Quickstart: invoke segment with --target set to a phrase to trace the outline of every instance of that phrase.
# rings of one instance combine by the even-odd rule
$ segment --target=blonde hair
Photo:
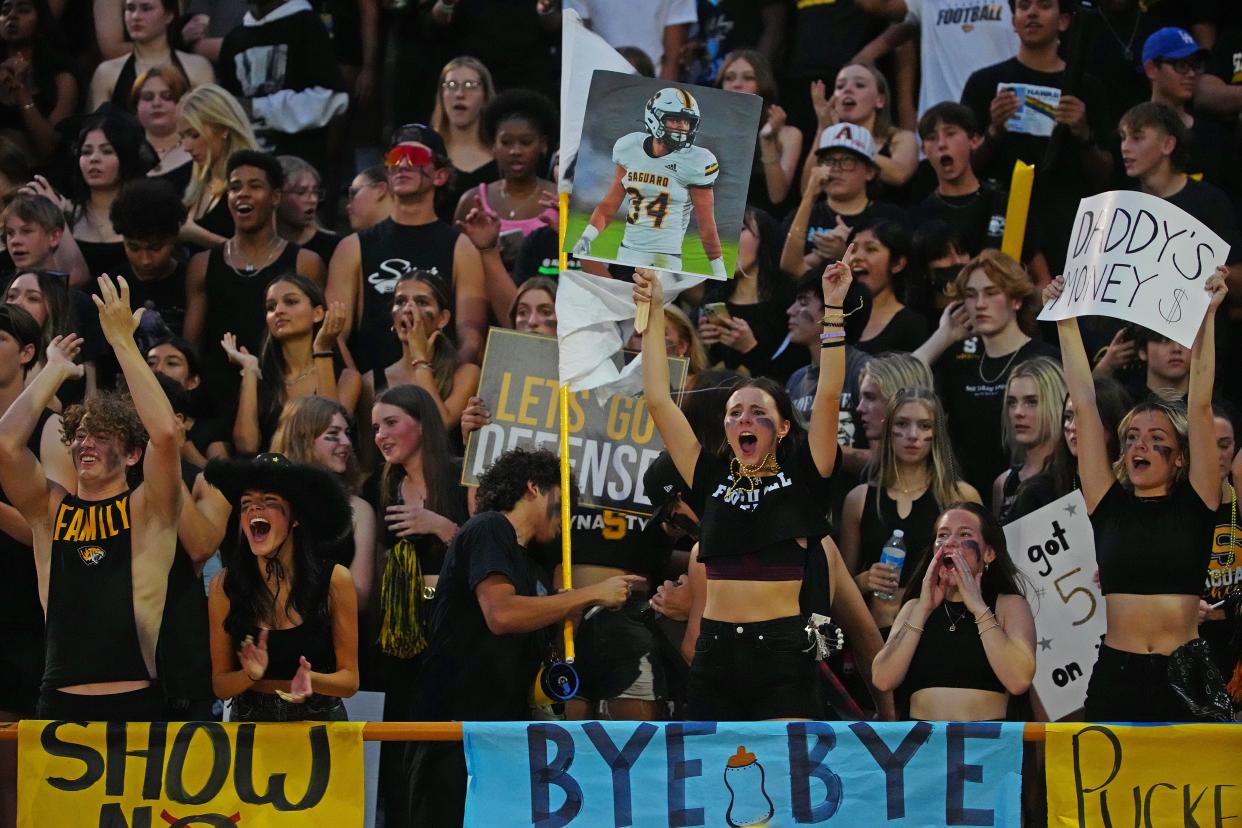
[[[972,274],[977,270],[983,271],[987,278],[1011,300],[1020,300],[1021,305],[1016,314],[1017,322],[1022,332],[1032,336],[1036,334],[1037,292],[1031,277],[1022,265],[1010,256],[996,249],[986,249],[961,268],[952,283],[952,299],[964,299],[967,284]]]
[[[282,454],[295,462],[319,465],[314,450],[314,443],[330,426],[335,415],[340,414],[348,425],[352,425],[352,419],[347,409],[334,399],[317,395],[290,399],[282,409],[277,427],[271,440],[270,451]],[[352,451],[342,480],[351,491],[358,474],[356,454]]]
[[[171,65],[156,65],[139,74],[132,86],[129,98],[130,108],[136,111],[142,89],[149,80],[156,79],[162,80],[166,84],[173,95],[175,101],[179,101],[190,90],[190,84],[185,74],[178,67]]]
[[[895,442],[892,436],[892,421],[899,409],[909,403],[921,405],[930,413],[933,421],[933,435],[928,459],[929,477],[928,487],[940,511],[961,498],[958,488],[960,480],[948,432],[946,416],[938,397],[931,389],[919,387],[905,387],[898,390],[890,399],[886,408],[884,426],[877,449],[867,470],[867,483],[883,490],[896,485],[898,481]],[[878,514],[881,499],[877,496],[876,502]]]
[[[455,58],[446,63],[440,73],[436,87],[436,97],[430,125],[436,132],[447,139],[450,134],[447,113],[443,104],[443,91],[440,85],[451,70],[458,68],[467,68],[476,72],[482,84],[483,104],[486,105],[496,94],[493,78],[488,68],[474,56],[464,55]],[[479,141],[483,144],[481,130],[482,118],[480,117],[475,127]]]
[[[215,84],[203,84],[188,91],[178,103],[177,114],[201,135],[208,134],[209,130],[222,130],[226,133],[224,153],[218,158],[209,155],[204,164],[194,163],[190,183],[186,191],[184,203],[193,210],[208,192],[213,200],[223,194],[228,187],[224,171],[228,158],[237,151],[259,149],[248,118],[238,101],[226,90]]]
[[[1125,462],[1126,454],[1126,434],[1136,416],[1143,413],[1151,413],[1164,414],[1169,420],[1174,430],[1179,451],[1184,461],[1181,467],[1174,467],[1171,484],[1176,484],[1188,476],[1190,462],[1189,439],[1189,425],[1186,411],[1180,404],[1153,397],[1136,405],[1122,418],[1117,427],[1118,440],[1120,449],[1118,458],[1113,465],[1114,474],[1123,487],[1133,491],[1133,484],[1129,477]]]
[[[856,60],[846,64],[842,69],[848,68],[852,66],[859,66],[867,70],[872,76],[876,84],[878,96],[883,100],[883,106],[876,108],[872,132],[878,149],[901,130],[893,123],[891,111],[893,104],[893,98],[887,78],[873,62],[865,60]]]
[[[1036,384],[1038,400],[1037,422],[1038,426],[1037,443],[1042,444],[1054,443],[1062,435],[1062,417],[1067,390],[1063,369],[1059,363],[1047,357],[1034,357],[1018,364],[1011,372],[1005,386],[1004,397],[1007,402],[1013,380],[1021,377],[1030,379]],[[1017,442],[1006,404],[1002,409],[1002,441],[1009,453],[1013,464],[1021,464],[1027,450]]]
[[[860,375],[860,384],[864,375],[870,378],[879,388],[884,400],[891,401],[901,389],[922,389],[930,391],[934,389],[934,380],[930,368],[919,359],[908,353],[888,353],[873,359],[866,363]]]
[[[693,375],[705,369],[709,364],[705,347],[694,326],[685,312],[675,304],[670,304],[665,309],[665,321],[675,331],[677,336],[687,341],[689,346],[685,357],[688,361],[687,374]]]

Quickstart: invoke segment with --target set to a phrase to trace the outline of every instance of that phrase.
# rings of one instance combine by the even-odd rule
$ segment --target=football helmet
[[[700,112],[697,102],[690,93],[674,87],[667,87],[654,94],[646,103],[644,120],[649,133],[656,139],[681,149],[692,145],[700,122]],[[664,123],[668,117],[684,118],[689,121],[689,128],[685,130],[669,130]]]

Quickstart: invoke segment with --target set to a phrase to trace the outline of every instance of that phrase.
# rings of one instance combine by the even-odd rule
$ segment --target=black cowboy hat
[[[282,454],[270,452],[246,459],[214,459],[209,462],[204,472],[207,482],[219,489],[234,507],[238,507],[242,494],[247,491],[274,492],[289,501],[293,516],[317,542],[327,544],[343,538],[352,528],[352,512],[348,496],[340,481],[329,471],[315,465],[292,462]]]

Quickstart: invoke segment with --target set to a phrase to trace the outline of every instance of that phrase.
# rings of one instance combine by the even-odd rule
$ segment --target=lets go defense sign
[[[29,720],[19,724],[18,823],[20,828],[288,828],[327,824],[337,828],[362,828],[364,817],[362,723],[225,724],[214,722],[166,723],[91,723]]]
[[[478,395],[485,400],[491,414],[491,423],[470,436],[464,459],[462,484],[476,486],[480,476],[504,451],[514,448],[545,448],[557,454],[559,442],[559,377],[558,346],[557,339],[492,327],[484,355]],[[642,478],[648,466],[665,448],[643,398],[615,395],[600,405],[591,391],[570,393],[569,405],[570,463],[576,473],[582,505],[645,515],[652,513],[650,500],[643,491]],[[675,395],[685,384],[688,362],[684,359],[669,358],[669,373]]]

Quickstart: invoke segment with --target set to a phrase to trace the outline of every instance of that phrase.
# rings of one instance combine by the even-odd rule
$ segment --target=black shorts
[[[788,617],[760,622],[739,624],[703,619],[689,676],[687,718],[696,721],[753,721],[784,718],[822,719],[824,708],[814,659],[811,653],[804,618]]]
[[[576,668],[580,681],[579,697],[592,701],[626,698],[652,701],[667,698],[667,687],[663,662],[653,629],[646,620],[647,594],[634,594],[620,611],[601,611],[579,625],[575,638]]]
[[[168,720],[163,693],[157,684],[148,687],[124,693],[101,695],[87,695],[67,693],[56,690],[45,690],[40,694],[35,715],[40,719],[63,721],[148,722]]]
[[[1095,722],[1181,722],[1189,720],[1189,712],[1171,688],[1168,673],[1168,656],[1160,654],[1145,654],[1126,652],[1101,644],[1098,657],[1088,685],[1084,708],[1085,720]]]

